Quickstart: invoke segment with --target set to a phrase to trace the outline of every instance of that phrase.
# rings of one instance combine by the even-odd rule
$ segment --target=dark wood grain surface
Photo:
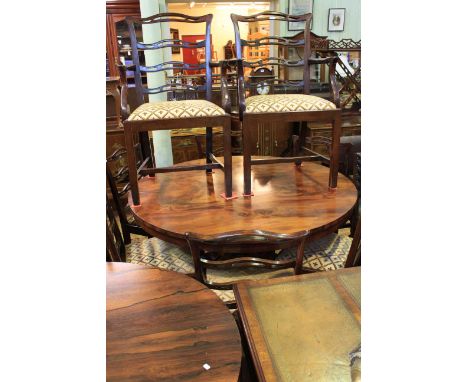
[[[146,177],[139,181],[141,200],[141,206],[135,208],[129,195],[129,202],[136,220],[145,230],[155,236],[184,246],[185,241],[184,234],[190,232],[202,235],[213,235],[225,232],[260,230],[284,234],[291,234],[305,230],[311,230],[311,236],[316,238],[334,230],[348,218],[357,200],[357,192],[353,183],[346,177],[339,175],[339,183],[336,192],[330,192],[328,186],[329,169],[316,163],[305,162],[299,167],[289,163],[253,166],[252,171],[253,197],[242,197],[243,185],[242,157],[234,156],[233,161],[233,191],[240,197],[232,200],[225,200],[219,196],[224,190],[224,177],[222,171],[214,170],[212,176],[200,171],[157,174],[154,178]],[[202,164],[204,160],[194,160],[183,164]]]
[[[117,263],[107,263],[107,381],[237,381],[241,359],[241,344],[238,330],[234,319],[228,310],[214,293],[190,277],[181,274],[133,264]],[[210,365],[209,371],[203,368],[204,363]]]
[[[361,302],[360,277],[360,267],[355,267],[333,271],[263,280],[244,281],[235,285],[234,290],[243,329],[259,381],[354,381],[352,375],[360,372],[356,365],[351,366],[350,354],[360,348]]]

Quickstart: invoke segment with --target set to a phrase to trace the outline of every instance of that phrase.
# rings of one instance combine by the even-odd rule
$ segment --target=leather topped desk
[[[293,382],[322,381],[360,381],[360,303],[361,299],[360,284],[360,267],[272,279],[241,282],[233,287],[243,327],[258,377],[260,381],[284,381]],[[352,356],[359,353],[359,360]]]
[[[293,163],[267,164],[252,167],[253,197],[242,197],[243,185],[242,156],[233,156],[233,190],[239,197],[235,199],[225,201],[220,195],[224,190],[223,172],[215,169],[210,176],[201,171],[174,172],[156,174],[155,178],[146,177],[139,180],[140,198],[140,206],[134,207],[129,193],[129,203],[136,221],[149,233],[161,239],[185,247],[185,232],[191,232],[200,235],[213,235],[227,232],[260,230],[283,234],[289,234],[305,230],[311,230],[310,238],[319,238],[334,231],[348,219],[357,200],[357,191],[351,180],[340,174],[338,178],[338,189],[334,192],[329,192],[328,187],[329,169],[317,163],[305,162],[298,168]],[[180,163],[179,165],[204,164],[204,159]]]

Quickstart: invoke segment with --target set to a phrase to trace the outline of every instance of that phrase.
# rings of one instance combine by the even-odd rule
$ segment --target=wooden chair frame
[[[348,254],[347,259],[345,264],[345,268],[359,266],[361,266],[361,219],[360,214],[357,219],[356,229],[354,230],[353,239],[350,250]]]
[[[302,147],[303,151],[311,152],[309,156],[295,156],[286,158],[252,159],[251,150],[251,132],[255,124],[276,121],[293,122],[322,121],[332,124],[332,136],[330,162],[329,188],[332,192],[337,188],[339,149],[339,141],[341,134],[341,113],[339,95],[335,74],[337,57],[311,58],[310,35],[310,25],[312,13],[296,16],[271,11],[268,11],[249,16],[230,14],[234,27],[236,41],[238,101],[239,109],[239,117],[242,127],[244,178],[244,196],[253,196],[251,185],[251,166],[275,163],[294,163],[299,166],[303,161],[328,159],[306,147]],[[333,100],[337,109],[322,111],[261,113],[246,113],[244,67],[276,66],[297,67],[303,67],[303,80],[299,84],[303,89],[303,94],[310,94],[310,65],[325,64],[329,65],[329,79]],[[239,22],[253,22],[267,20],[276,20],[288,22],[293,21],[305,21],[304,40],[290,40],[286,38],[269,36],[250,41],[244,40],[240,38]],[[304,47],[304,58],[298,61],[289,61],[285,59],[270,57],[266,60],[261,60],[254,62],[248,62],[242,59],[242,47],[247,46],[259,46],[262,45],[275,45],[289,47]],[[297,87],[297,81],[283,81]]]
[[[123,148],[119,148],[110,155],[106,160],[106,173],[107,183],[112,195],[112,198],[117,210],[123,237],[125,244],[130,244],[131,240],[130,234],[135,234],[150,237],[152,237],[138,225],[129,221],[126,212],[126,208],[128,200],[127,195],[130,188],[128,181],[128,166],[121,167],[114,175],[109,164],[109,163],[117,160],[126,157],[126,150]],[[145,167],[148,157],[145,161],[140,156],[138,164],[139,168]],[[141,152],[141,145],[139,143],[135,149],[139,152]],[[119,180],[122,185],[121,189],[119,190],[116,179]]]
[[[206,91],[206,100],[211,101],[212,97],[212,68],[218,65],[211,62],[211,22],[214,15],[210,14],[199,16],[189,16],[178,13],[161,13],[146,18],[126,17],[130,35],[133,65],[127,69],[135,71],[135,81],[138,103],[141,105],[145,103],[145,96],[149,94],[156,94],[184,89],[188,91]],[[140,174],[153,176],[158,173],[180,171],[203,170],[210,174],[214,168],[224,170],[225,192],[222,196],[226,199],[233,199],[232,188],[231,124],[230,115],[226,113],[221,116],[184,118],[178,119],[164,119],[141,121],[124,120],[124,132],[128,158],[129,175],[132,199],[135,206],[140,205],[137,168],[133,149],[135,142],[135,134],[158,130],[168,130],[195,127],[206,127],[206,164],[202,165],[172,166],[156,168],[152,167],[141,169]],[[135,29],[135,24],[151,24],[163,22],[206,23],[205,40],[195,43],[187,42],[177,39],[166,39],[152,43],[142,43],[137,41]],[[206,53],[205,62],[199,65],[191,65],[176,61],[165,62],[152,66],[141,65],[138,52],[140,50],[168,48],[177,47],[183,49],[204,48]],[[143,86],[142,73],[163,72],[176,69],[191,70],[204,69],[206,80],[204,85],[169,84],[154,88],[147,88]],[[212,128],[216,126],[222,126],[224,135],[224,163],[219,162],[213,153],[213,134]],[[227,89],[227,82],[222,80],[221,85],[222,99],[226,99]],[[126,109],[125,104],[121,109]]]
[[[192,256],[195,270],[194,277],[201,282],[213,289],[222,289],[220,290],[232,289],[232,282],[224,283],[218,283],[207,280],[206,273],[208,268],[215,269],[226,269],[250,267],[260,267],[274,269],[294,268],[294,273],[299,275],[302,271],[302,266],[305,244],[310,231],[302,231],[292,234],[279,234],[271,232],[257,230],[252,232],[244,231],[229,232],[218,235],[206,236],[202,236],[189,232],[185,234],[188,246]],[[221,253],[221,259],[210,259],[206,256],[210,253],[219,253],[219,249],[225,246],[229,242],[230,253],[237,253],[242,251],[242,255],[252,253],[260,253],[264,248],[266,242],[270,248],[272,244],[278,249],[284,249],[297,246],[296,256],[296,260],[272,260],[255,257],[244,256],[240,257],[233,256],[231,259],[222,259],[226,253]],[[245,246],[237,248],[234,246],[237,241]],[[244,245],[248,243],[248,248]]]
[[[106,257],[107,261],[118,262],[125,262],[126,258],[125,245],[114,214],[111,203],[109,199],[106,194]]]

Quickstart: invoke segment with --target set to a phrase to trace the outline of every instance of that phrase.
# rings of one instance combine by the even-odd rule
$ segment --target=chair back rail
[[[308,231],[302,231],[291,234],[279,234],[272,232],[258,230],[253,231],[239,231],[229,232],[217,235],[199,235],[189,232],[185,234],[188,246],[190,250],[194,264],[195,272],[194,276],[200,281],[211,288],[218,289],[228,289],[232,288],[232,282],[225,282],[221,283],[208,280],[206,274],[206,269],[232,269],[250,267],[258,267],[274,269],[294,268],[294,272],[298,275],[301,271],[304,253],[305,242],[310,232]],[[270,260],[257,257],[265,244],[273,245],[278,249],[283,249],[295,247],[297,248],[295,260]],[[251,257],[235,255],[227,260],[223,258],[226,253],[223,249],[227,243],[232,250],[236,252],[236,243],[242,243],[244,248],[243,253],[253,253],[258,255]],[[211,253],[220,253],[222,258],[216,259],[211,259],[207,256]]]
[[[310,78],[310,69],[311,65],[319,65],[321,64],[329,66],[329,82],[331,97],[338,109],[340,105],[339,93],[337,85],[335,69],[338,59],[337,57],[333,56],[318,58],[311,57],[310,25],[312,17],[311,13],[300,15],[291,15],[279,12],[271,11],[266,11],[254,15],[246,16],[231,14],[231,19],[233,23],[236,41],[237,74],[238,80],[239,114],[241,121],[245,110],[245,99],[246,95],[245,90],[257,85],[245,80],[245,68],[253,69],[261,67],[277,67],[278,74],[280,67],[291,68],[303,68],[302,75],[302,80],[293,81],[279,78],[279,76],[273,76],[276,78],[262,78],[261,82],[267,85],[272,85],[273,93],[280,91],[285,93],[298,92],[305,94],[310,94],[311,79]],[[252,40],[241,39],[239,24],[241,22],[252,22],[265,21],[267,20],[274,20],[286,22],[304,22],[304,38],[300,39],[289,39],[285,37],[266,36]],[[298,48],[304,49],[303,57],[299,60],[290,60],[280,57],[269,57],[254,61],[250,61],[243,59],[243,47],[258,47],[260,46],[276,46]]]
[[[299,47],[304,47],[304,57],[310,57],[310,25],[312,17],[311,12],[303,15],[291,15],[274,11],[266,11],[260,13],[248,16],[244,16],[235,14],[231,14],[231,18],[234,27],[236,46],[236,56],[238,59],[242,59],[243,47],[254,46],[273,45],[298,48]],[[288,39],[283,37],[267,36],[253,40],[249,40],[241,39],[240,35],[239,22],[250,22],[269,21],[274,20],[286,22],[305,22],[305,35],[304,39],[296,40]],[[309,94],[310,82],[310,65],[304,65],[303,75],[304,89],[305,94]],[[287,65],[287,62],[278,61],[277,65]]]
[[[191,16],[178,13],[162,13],[144,18],[140,18],[132,16],[126,17],[126,21],[130,32],[131,48],[133,65],[129,68],[135,72],[135,83],[138,103],[141,104],[145,103],[145,95],[151,94],[168,93],[176,90],[181,91],[202,91],[206,92],[206,99],[211,101],[212,97],[211,32],[211,22],[214,15],[210,14],[199,16]],[[149,43],[140,42],[137,39],[135,27],[136,24],[144,25],[158,23],[166,23],[168,22],[197,23],[205,23],[205,39],[196,43],[183,41],[179,39],[165,39]],[[204,48],[205,54],[205,62],[197,65],[193,65],[187,64],[181,61],[173,61],[163,62],[157,65],[151,66],[142,65],[140,61],[139,51],[153,50],[174,47],[184,49],[197,49]],[[205,70],[205,84],[200,86],[194,86],[187,84],[165,85],[155,88],[148,88],[143,85],[142,73],[168,72],[172,70]]]

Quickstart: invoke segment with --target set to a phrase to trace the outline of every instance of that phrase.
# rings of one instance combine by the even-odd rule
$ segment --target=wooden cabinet
[[[251,150],[252,154],[262,156],[280,156],[288,149],[288,145],[292,132],[292,124],[277,122],[275,123],[261,123],[252,129],[252,138],[256,145]]]
[[[116,64],[119,60],[119,48],[116,23],[124,21],[126,16],[135,16],[140,17],[140,9],[139,0],[106,0],[106,49],[107,65],[108,71],[107,76],[118,76],[119,74]]]
[[[172,143],[173,160],[174,164],[196,159],[204,157],[205,147],[206,149],[204,128],[203,132],[187,133],[183,132],[173,131],[171,139]],[[213,151],[215,155],[219,157],[224,154],[223,147],[223,135],[222,130],[218,131],[214,127],[213,140]],[[197,138],[200,143],[200,149],[197,144]]]

